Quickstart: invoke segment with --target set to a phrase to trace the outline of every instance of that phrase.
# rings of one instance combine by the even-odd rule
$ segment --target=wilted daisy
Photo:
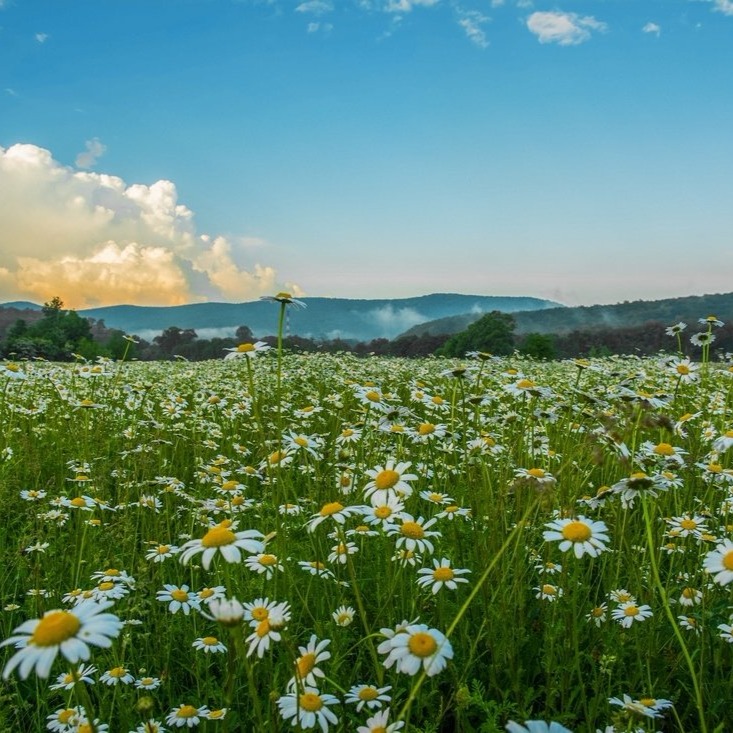
[[[613,609],[611,615],[613,619],[618,621],[624,628],[630,628],[633,623],[642,621],[654,615],[649,605],[637,605],[635,601],[629,601],[619,605],[617,608]]]
[[[433,676],[444,669],[448,659],[452,659],[454,652],[449,640],[439,631],[422,624],[413,624],[399,630],[380,644],[377,651],[381,654],[388,654],[383,665],[388,669],[395,664],[399,672],[413,676],[422,668],[428,676]],[[382,629],[383,635],[386,630]]]
[[[357,728],[357,733],[394,733],[404,727],[404,721],[396,721],[390,724],[388,721],[389,717],[389,710],[381,710],[371,717],[367,719],[366,724]]]
[[[433,594],[437,594],[439,590],[445,587],[451,590],[456,590],[458,583],[467,583],[468,579],[459,576],[472,572],[467,569],[456,569],[451,567],[450,559],[444,557],[440,561],[433,559],[433,568],[423,568],[418,571],[419,578],[416,583],[421,587],[426,588],[430,586]]]
[[[209,711],[206,706],[196,707],[189,704],[182,704],[170,711],[166,718],[166,723],[179,728],[185,727],[192,728],[196,726],[200,723],[202,718],[205,719]]]
[[[299,647],[299,655],[295,663],[295,674],[287,684],[287,690],[291,691],[298,687],[315,687],[318,683],[318,678],[324,678],[326,674],[317,666],[319,662],[325,661],[331,658],[331,653],[325,648],[331,643],[329,639],[324,639],[319,642],[317,636],[313,633],[307,645]]]
[[[726,585],[733,582],[733,541],[726,539],[715,547],[716,549],[708,553],[703,560],[703,567],[709,573],[714,574],[713,580],[720,585]]]
[[[301,692],[295,691],[280,697],[276,702],[282,717],[285,721],[292,721],[293,726],[298,726],[303,729],[309,729],[318,725],[324,733],[327,733],[329,724],[334,725],[338,723],[338,718],[328,707],[339,704],[339,700],[335,696],[319,692],[316,688],[308,687]]]
[[[89,599],[78,604],[71,610],[53,610],[46,612],[42,618],[26,621],[14,630],[14,635],[2,642],[1,646],[13,644],[19,651],[6,663],[2,678],[7,679],[17,666],[21,678],[25,680],[33,669],[40,678],[47,678],[58,652],[71,664],[88,660],[91,654],[89,645],[109,648],[122,629],[122,623],[116,615],[102,612],[114,604],[109,601],[98,603]]]
[[[202,651],[207,654],[213,654],[226,652],[227,648],[225,644],[220,641],[217,637],[211,636],[197,638],[192,644],[193,648]]]
[[[214,556],[219,552],[227,563],[237,563],[241,561],[243,550],[251,554],[264,552],[263,534],[256,530],[247,530],[235,532],[231,520],[225,520],[210,528],[203,538],[188,541],[181,548],[180,562],[185,564],[198,554],[202,554],[202,565],[207,571]]]
[[[564,552],[572,548],[576,557],[580,558],[585,554],[595,557],[608,548],[604,543],[609,541],[606,524],[601,521],[592,521],[581,515],[574,519],[558,519],[544,525],[549,529],[543,533],[544,541],[560,541],[559,549]]]
[[[133,683],[134,677],[125,666],[117,666],[108,670],[100,677],[100,681],[108,686],[125,685]]]
[[[165,584],[163,590],[157,592],[156,599],[161,602],[169,603],[168,609],[173,615],[182,609],[185,615],[189,615],[191,609],[200,610],[200,602],[196,593],[189,590],[188,585],[174,586],[176,585]]]
[[[377,687],[373,685],[364,684],[360,684],[351,687],[344,700],[346,704],[356,704],[356,711],[359,712],[366,706],[369,710],[374,710],[382,708],[385,704],[391,702],[391,696],[387,694],[392,688],[391,686]]]

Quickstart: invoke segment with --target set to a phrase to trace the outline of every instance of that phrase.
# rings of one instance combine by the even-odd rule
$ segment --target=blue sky
[[[0,0],[0,300],[62,298],[73,307],[124,302],[160,304],[210,300],[243,301],[285,288],[310,296],[403,297],[432,292],[538,296],[574,305],[733,291],[733,91],[733,3],[729,0],[312,0],[305,2],[278,0]]]

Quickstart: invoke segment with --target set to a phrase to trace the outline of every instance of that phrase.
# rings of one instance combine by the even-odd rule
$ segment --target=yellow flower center
[[[591,528],[585,523],[578,520],[574,520],[565,525],[562,530],[562,534],[563,538],[572,542],[586,542],[592,535]]]
[[[421,658],[425,658],[433,655],[437,649],[437,643],[433,636],[425,632],[417,632],[412,634],[408,642],[408,650],[414,655]]]
[[[733,438],[733,430],[728,430],[724,435],[724,437],[731,438]]]
[[[678,374],[683,375],[689,375],[691,372],[689,365],[685,364],[679,364],[677,365],[676,366],[676,370]]]
[[[602,607],[598,606],[599,607],[594,607],[591,612],[591,615],[596,618],[601,618],[604,614],[604,610]]]
[[[375,479],[375,484],[378,490],[385,490],[393,487],[400,481],[400,475],[398,472],[391,469],[385,469],[378,473]]]
[[[80,622],[76,616],[68,611],[56,610],[48,613],[40,620],[31,637],[29,643],[38,646],[48,647],[58,645],[75,635],[79,630],[81,626]]]
[[[438,567],[433,572],[433,578],[437,581],[441,581],[443,582],[451,580],[454,578],[454,571],[449,567]]]
[[[516,387],[520,389],[525,389],[523,390],[534,388],[537,384],[528,379],[521,379],[516,383]]]
[[[268,458],[268,462],[272,465],[277,464],[285,458],[287,454],[283,451],[274,451]]]
[[[207,636],[202,639],[202,643],[207,646],[214,646],[218,644],[219,643],[217,638],[212,636]]]
[[[191,718],[197,715],[198,709],[191,705],[182,705],[178,710],[176,714],[178,718]]]
[[[402,534],[407,537],[413,539],[419,539],[424,538],[425,532],[421,525],[416,522],[407,520],[403,523],[400,529]]]
[[[343,430],[341,434],[343,436],[342,437],[346,438],[350,437],[354,435],[354,430],[348,428]]]
[[[234,543],[236,539],[235,533],[229,528],[230,526],[226,521],[211,528],[204,536],[201,541],[202,546],[207,548],[224,546]]]
[[[262,554],[259,559],[259,563],[264,566],[272,566],[277,564],[277,557],[272,554]]]
[[[318,570],[318,571],[325,570],[325,564],[319,561],[311,561],[309,564],[311,568]]]
[[[343,474],[340,478],[340,486],[345,488],[346,487],[350,486],[351,482],[351,477],[347,474]]]
[[[344,507],[341,503],[337,502],[331,502],[326,504],[320,509],[319,514],[323,517],[327,517],[336,514],[344,509]]]
[[[225,709],[219,709],[217,710],[213,710],[209,711],[208,718],[211,719],[219,719],[224,717],[225,713]]]
[[[59,722],[63,724],[69,724],[71,720],[75,717],[77,713],[74,709],[65,709],[59,713],[57,717]]]
[[[308,439],[302,436],[299,436],[294,439],[294,443],[301,447],[306,447],[310,444],[309,443]]]
[[[314,654],[309,652],[300,657],[297,662],[297,670],[298,674],[301,679],[305,678],[314,669],[316,662],[316,658]]]
[[[236,480],[228,480],[222,484],[221,489],[225,491],[231,491],[236,490],[239,484]]]
[[[292,299],[292,295],[288,292],[278,292],[275,297],[276,300],[288,301]]]
[[[733,550],[729,550],[722,558],[722,564],[725,569],[729,571],[733,571]]]
[[[392,509],[388,506],[384,505],[376,508],[374,511],[375,516],[380,519],[387,519],[392,513]]]
[[[81,497],[76,497],[70,501],[71,505],[78,508],[86,506],[86,500]]]
[[[367,686],[362,689],[358,692],[358,696],[360,700],[367,701],[373,700],[377,698],[379,693],[377,689],[371,686]]]
[[[535,478],[544,478],[546,473],[543,469],[539,468],[531,468],[526,472],[531,476]]]
[[[257,621],[262,621],[268,618],[269,612],[267,608],[263,607],[257,607],[251,610],[251,614],[253,619]]]
[[[380,394],[374,390],[370,390],[364,395],[367,400],[374,402],[380,402],[381,400]]]
[[[445,513],[450,514],[454,513],[454,512],[458,511],[459,507],[456,505],[445,506],[444,511]]]
[[[695,589],[690,587],[685,587],[682,592],[682,596],[687,599],[691,599],[695,598],[696,594],[696,590]]]
[[[114,588],[115,587],[115,583],[111,581],[106,581],[99,583],[98,588],[100,591],[105,592],[110,590]]]
[[[650,698],[641,698],[639,702],[646,707],[652,707],[656,705],[656,699]]]
[[[721,465],[717,463],[712,463],[707,466],[707,470],[712,473],[720,473],[724,470],[723,469]]]
[[[658,455],[667,456],[671,456],[675,454],[675,450],[673,446],[667,443],[662,442],[664,443],[660,443],[654,447],[653,452]]]
[[[435,432],[435,425],[431,423],[423,423],[419,425],[418,430],[419,435],[423,436],[431,434]]]
[[[241,353],[245,353],[255,351],[255,346],[251,343],[244,343],[237,346],[237,352]]]
[[[348,554],[348,549],[346,545],[342,543],[341,543],[337,546],[336,550],[336,554]]]
[[[681,520],[679,524],[682,529],[687,530],[693,530],[697,527],[697,523],[694,519],[686,518]]]
[[[624,613],[626,616],[633,617],[639,614],[639,608],[635,605],[631,605],[624,609]]]
[[[181,589],[174,589],[170,594],[172,599],[176,601],[183,602],[188,600],[188,592]]]
[[[243,496],[239,495],[238,496],[234,496],[231,501],[232,506],[240,506],[245,503],[245,499]]]
[[[110,677],[119,678],[123,677],[127,673],[124,667],[119,666],[110,670],[108,673]]]
[[[444,404],[444,399],[441,397],[436,395],[431,398],[431,402],[436,405],[439,406]]]
[[[78,724],[77,729],[75,729],[77,733],[92,733],[93,729],[91,723],[87,722],[82,722]]]
[[[262,638],[270,632],[271,628],[268,618],[266,618],[259,622],[256,628],[256,633],[258,637]]]
[[[314,712],[320,710],[323,706],[323,702],[318,694],[312,693],[304,693],[299,696],[299,704],[300,708],[308,712]]]

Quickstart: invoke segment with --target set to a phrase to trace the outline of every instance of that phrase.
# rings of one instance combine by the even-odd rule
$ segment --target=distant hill
[[[610,305],[601,305],[570,307],[561,307],[513,313],[518,334],[535,332],[544,333],[566,334],[572,331],[639,326],[652,321],[668,325],[682,321],[692,325],[700,318],[715,315],[724,322],[733,322],[733,293],[726,293],[648,301],[641,300]],[[434,335],[458,333],[480,318],[480,314],[466,313],[414,325],[402,335]]]
[[[0,308],[20,310],[28,310],[41,311],[42,306],[31,302],[25,301],[14,301],[0,304]]]
[[[508,297],[453,294],[432,294],[413,298],[368,300],[333,298],[303,298],[306,309],[288,308],[287,334],[312,338],[366,341],[378,338],[392,338],[414,325],[438,318],[469,312],[478,315],[495,310],[511,312],[557,307],[558,303],[533,297]],[[257,337],[274,334],[277,329],[278,304],[258,300],[244,303],[204,303],[166,307],[150,307],[123,305],[81,310],[79,315],[102,320],[108,328],[115,328],[149,339],[169,326],[194,329],[201,338],[232,335],[238,326],[247,325]]]

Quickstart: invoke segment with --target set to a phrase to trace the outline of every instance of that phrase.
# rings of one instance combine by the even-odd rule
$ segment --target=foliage
[[[511,315],[497,311],[492,311],[479,319],[465,330],[451,337],[437,351],[438,355],[460,357],[471,351],[491,353],[498,355],[507,355],[512,353],[514,349],[514,334],[515,322]]]

